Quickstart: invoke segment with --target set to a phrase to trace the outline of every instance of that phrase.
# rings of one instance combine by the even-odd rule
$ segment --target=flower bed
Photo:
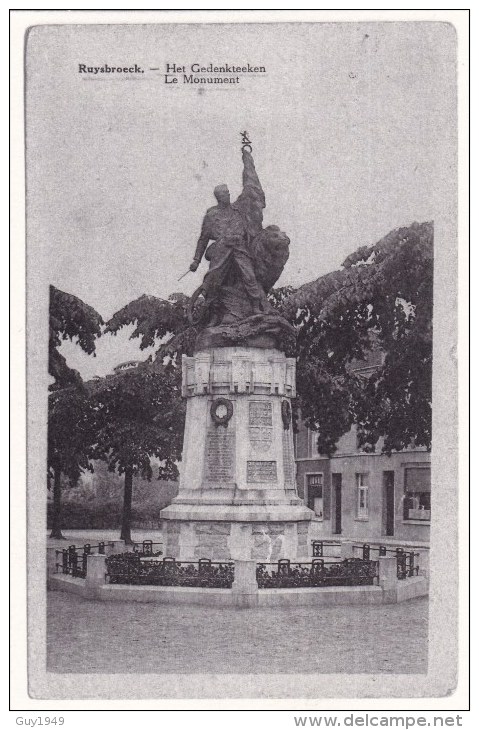
[[[367,561],[357,558],[352,558],[341,561],[329,562],[319,559],[313,559],[311,563],[292,563],[288,560],[281,560],[276,563],[259,563],[257,567],[256,576],[259,588],[289,588],[333,586],[347,586],[374,585],[378,577],[378,561]]]
[[[196,562],[178,561],[167,557],[162,560],[143,560],[137,553],[125,553],[118,555],[113,555],[106,559],[108,583],[115,584],[161,586],[171,586],[217,588],[231,588],[234,578],[234,564],[227,562],[213,562],[204,558]]]

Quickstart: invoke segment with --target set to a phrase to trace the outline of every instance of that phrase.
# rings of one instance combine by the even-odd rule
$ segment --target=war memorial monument
[[[291,399],[295,397],[295,359],[285,355],[286,344],[294,335],[293,327],[268,302],[267,295],[281,274],[289,256],[289,237],[276,226],[263,227],[265,196],[254,165],[251,143],[246,132],[242,134],[243,191],[233,204],[226,184],[219,185],[213,190],[218,204],[206,212],[190,271],[195,271],[203,257],[210,263],[202,285],[192,295],[189,317],[198,332],[193,357],[182,356],[182,395],[188,400],[178,496],[161,513],[166,554],[182,560],[211,559],[268,560],[306,558],[308,554],[308,532],[313,512],[304,506],[296,491]]]

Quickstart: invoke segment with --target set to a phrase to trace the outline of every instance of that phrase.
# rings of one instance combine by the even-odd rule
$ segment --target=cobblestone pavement
[[[49,592],[47,626],[48,656],[47,663],[48,671],[63,673],[279,673],[379,673],[425,673],[427,669],[428,600],[423,598],[385,606],[355,606],[252,609],[214,608],[195,606],[173,606],[152,604],[95,602],[62,592]]]

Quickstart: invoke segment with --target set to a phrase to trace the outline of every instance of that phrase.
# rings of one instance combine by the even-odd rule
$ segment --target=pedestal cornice
[[[183,356],[182,365],[182,396],[187,397],[212,394],[269,394],[280,395],[292,398],[296,396],[295,378],[296,370],[295,358],[288,358],[280,350],[243,347],[214,348],[197,352],[191,357]]]

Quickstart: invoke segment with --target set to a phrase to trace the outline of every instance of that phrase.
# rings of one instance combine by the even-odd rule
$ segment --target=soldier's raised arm
[[[252,239],[262,231],[263,211],[266,205],[264,192],[258,177],[251,152],[243,146],[242,152],[243,164],[243,191],[235,202],[235,207],[240,209],[247,224],[247,230],[249,238]]]
[[[253,197],[255,201],[255,204],[263,208],[265,207],[265,196],[255,168],[254,161],[251,152],[245,148],[242,149],[243,167],[243,191],[240,197],[249,196]]]

